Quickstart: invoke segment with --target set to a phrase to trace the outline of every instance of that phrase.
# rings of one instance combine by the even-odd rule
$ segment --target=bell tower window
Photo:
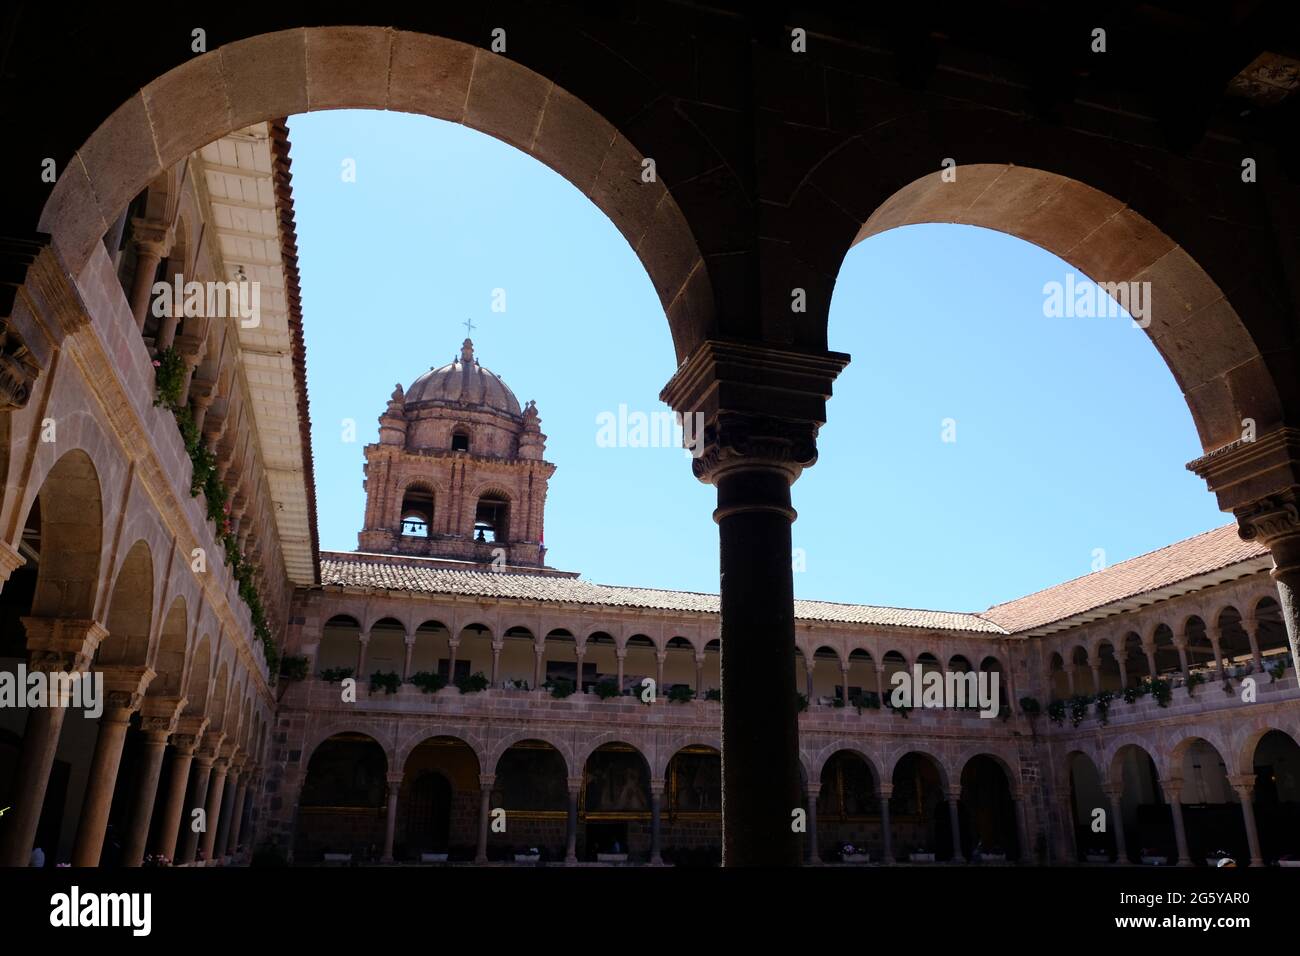
[[[504,497],[493,492],[479,499],[476,509],[474,532],[474,541],[479,542],[506,542],[508,538],[508,521],[509,503]]]
[[[468,452],[470,449],[470,439],[469,432],[463,428],[458,428],[452,433],[451,448],[454,451],[461,451]]]
[[[433,514],[433,493],[425,488],[413,487],[407,489],[403,499],[401,515],[401,536],[406,537],[415,537],[426,538],[430,536]]]

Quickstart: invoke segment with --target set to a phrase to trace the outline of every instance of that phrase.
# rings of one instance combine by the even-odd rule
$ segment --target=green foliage
[[[1270,683],[1275,682],[1283,677],[1287,668],[1286,661],[1280,660],[1275,663],[1268,666],[1266,669],[1271,678]]]
[[[1192,696],[1196,687],[1204,683],[1206,679],[1203,673],[1195,672],[1188,675],[1185,683],[1189,696]]]
[[[803,712],[807,710],[809,702],[808,697],[804,694],[800,692],[796,692],[797,704],[797,708],[798,712]]]
[[[1049,701],[1048,710],[1048,716],[1052,723],[1058,725],[1062,724],[1065,716],[1066,704],[1064,700],[1054,700]]]
[[[621,696],[615,680],[606,678],[600,681],[595,685],[594,690],[597,696],[602,700],[606,700],[611,698]]]
[[[707,701],[712,701],[721,702],[722,696],[721,688],[711,688],[705,691],[704,699]]]
[[[427,693],[436,692],[447,686],[448,682],[447,678],[436,672],[422,671],[411,675],[410,683],[420,688],[422,692]]]
[[[686,685],[675,685],[668,691],[667,698],[670,702],[689,702],[694,698],[695,694],[694,689]]]
[[[1041,706],[1039,701],[1035,698],[1031,696],[1021,697],[1019,703],[1022,711],[1026,716],[1033,717],[1040,715],[1041,711]]]
[[[456,680],[455,684],[461,694],[467,694],[480,692],[488,688],[490,681],[481,671]]]
[[[154,362],[156,396],[154,402],[155,406],[164,406],[174,411],[181,406],[182,398],[181,393],[184,387],[185,369],[184,361],[178,350],[173,347],[169,347],[159,352]]]
[[[1085,695],[1074,695],[1069,701],[1070,717],[1073,728],[1078,726],[1086,717],[1088,708],[1092,701],[1092,697]]]
[[[879,694],[875,692],[863,692],[854,699],[859,714],[863,709],[878,710],[881,706],[881,702]]]
[[[308,659],[304,656],[286,656],[280,660],[279,674],[287,680],[304,680],[308,673]]]
[[[1101,691],[1095,697],[1095,708],[1098,719],[1103,726],[1108,724],[1109,707],[1114,695],[1107,691]]]
[[[549,687],[552,697],[556,699],[563,699],[575,693],[576,687],[574,682],[562,677],[547,682],[543,687]]]
[[[328,683],[338,683],[345,679],[352,677],[354,673],[354,669],[350,667],[342,667],[322,670],[320,674],[320,678]]]
[[[380,672],[376,671],[370,675],[370,691],[374,693],[381,689],[390,695],[397,692],[401,683],[400,675],[395,672]]]
[[[1169,681],[1158,678],[1151,678],[1146,681],[1149,692],[1157,702],[1160,707],[1167,707],[1171,698],[1172,692]]]

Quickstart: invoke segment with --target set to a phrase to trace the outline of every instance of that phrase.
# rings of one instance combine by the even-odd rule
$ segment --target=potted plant
[[[480,671],[459,679],[455,682],[457,687],[461,694],[468,694],[480,692],[486,689],[489,685],[489,679]]]
[[[1084,695],[1074,695],[1069,701],[1071,725],[1077,728],[1086,717],[1089,704],[1091,703],[1091,697]]]
[[[1058,725],[1062,724],[1065,716],[1066,701],[1062,700],[1051,700],[1048,706],[1048,716],[1052,723]]]
[[[1168,864],[1168,857],[1155,848],[1142,848],[1140,855],[1140,862],[1146,865],[1163,866]]]
[[[306,679],[308,672],[308,659],[304,656],[287,656],[280,659],[280,676],[287,680],[300,681]]]
[[[931,863],[935,862],[935,852],[919,845],[912,848],[908,855],[909,861],[915,863]]]
[[[532,847],[522,852],[515,852],[513,861],[525,863],[536,863],[540,861],[540,850],[536,847]]]
[[[670,688],[667,695],[667,699],[671,702],[689,702],[694,698],[695,694],[694,689],[687,685],[677,684]]]
[[[392,695],[397,692],[401,683],[400,675],[395,672],[381,672],[375,671],[370,678],[370,692],[374,693],[380,690]]]
[[[1158,678],[1150,678],[1147,682],[1147,686],[1150,693],[1160,707],[1167,707],[1170,701],[1172,694],[1172,689],[1169,681]]]
[[[1187,689],[1188,697],[1193,696],[1195,688],[1201,684],[1205,683],[1206,679],[1204,674],[1200,672],[1194,672],[1188,675],[1185,685]]]
[[[1030,695],[1020,698],[1019,703],[1023,714],[1031,718],[1038,717],[1041,713],[1041,706],[1038,700]]]
[[[797,711],[802,713],[808,709],[809,701],[808,697],[804,694],[800,692],[796,692],[797,704]]]
[[[595,684],[594,689],[596,696],[602,700],[606,700],[620,696],[619,690],[615,680],[610,678],[605,678]]]
[[[448,682],[446,677],[436,672],[422,671],[411,675],[410,683],[416,686],[424,693],[435,693],[445,687]]]
[[[576,689],[574,682],[562,677],[550,680],[543,684],[543,689],[549,689],[553,698],[558,699],[562,699],[566,698],[574,693]]]
[[[705,691],[704,699],[707,701],[721,702],[721,690],[718,688],[711,688]]]
[[[1109,691],[1101,691],[1094,697],[1096,713],[1100,723],[1104,726],[1108,725],[1108,719],[1109,709],[1113,696]]]
[[[328,683],[338,683],[345,679],[352,677],[354,672],[353,668],[347,667],[325,669],[320,672],[320,678]]]
[[[1280,660],[1275,663],[1268,665],[1266,669],[1271,678],[1270,683],[1275,682],[1283,677],[1287,668],[1285,661]]]

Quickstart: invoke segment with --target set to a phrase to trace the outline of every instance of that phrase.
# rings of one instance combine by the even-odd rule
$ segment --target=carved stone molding
[[[26,560],[20,551],[4,541],[0,541],[0,585],[7,581],[14,570],[23,566]]]
[[[1267,497],[1235,512],[1241,538],[1245,540],[1257,540],[1266,545],[1280,538],[1300,535],[1300,506],[1297,499],[1297,494],[1294,490],[1286,493]]]
[[[1260,435],[1253,441],[1239,440],[1209,453],[1187,464],[1187,469],[1203,478],[1216,496],[1221,509],[1235,514],[1255,507],[1256,503],[1268,497],[1295,491],[1300,485],[1300,428],[1282,427]]]
[[[35,381],[41,372],[41,367],[9,320],[0,317],[0,412],[13,411],[24,408],[30,398]]]
[[[699,424],[703,426],[693,453],[692,472],[701,480],[715,484],[721,475],[739,468],[766,467],[784,472],[790,482],[817,460],[816,436],[826,417],[825,407],[834,380],[850,359],[843,353],[783,350],[755,343],[706,340],[689,356],[662,390],[660,397],[682,417],[691,416],[689,430],[683,421],[684,436],[689,446]]]
[[[71,672],[88,670],[100,643],[108,634],[107,629],[96,621],[53,618],[27,617],[21,619],[26,632],[29,655],[29,670],[35,670]]]

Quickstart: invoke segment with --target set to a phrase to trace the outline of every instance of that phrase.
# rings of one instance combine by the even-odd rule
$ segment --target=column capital
[[[173,227],[159,220],[143,218],[132,218],[131,223],[131,239],[143,250],[164,257],[169,253],[175,237],[175,232]]]
[[[185,697],[146,697],[141,706],[141,729],[146,733],[167,736],[176,731],[180,714],[187,702]]]
[[[7,581],[12,572],[25,564],[26,559],[17,548],[5,541],[0,540],[0,584]],[[4,379],[6,375],[3,352],[0,352],[0,411],[5,409],[5,398]],[[0,320],[0,342],[3,342],[5,333],[2,320]],[[22,407],[11,405],[9,407]]]
[[[405,771],[393,771],[386,774],[386,782],[390,785],[400,786],[405,778]]]
[[[479,784],[481,790],[489,790],[495,785],[495,774],[479,774]]]
[[[826,421],[825,403],[831,394],[831,384],[850,359],[843,353],[774,348],[760,343],[711,339],[701,342],[662,389],[660,397],[684,419],[682,432],[693,457],[692,471],[699,480],[714,484],[729,471],[759,467],[783,472],[790,483],[817,459],[816,440],[819,427]]]
[[[68,672],[88,670],[100,643],[108,634],[107,629],[97,621],[38,617],[25,617],[21,620],[27,635],[27,645],[29,652],[29,670],[60,671]]]
[[[1227,778],[1230,785],[1238,795],[1245,799],[1251,799],[1255,786],[1255,780],[1252,775],[1238,774],[1231,774]]]
[[[576,794],[580,792],[582,788],[584,779],[582,776],[571,776],[566,779],[568,792],[571,794]]]
[[[1120,799],[1124,790],[1121,785],[1112,783],[1103,783],[1100,788],[1112,801],[1116,801]]]
[[[890,799],[893,794],[893,787],[892,783],[881,783],[879,786],[879,795],[881,799]]]
[[[953,801],[960,800],[962,795],[962,788],[960,784],[956,785],[951,785],[947,787],[946,792],[948,800]]]
[[[1174,803],[1181,802],[1181,797],[1184,786],[1184,781],[1180,778],[1171,778],[1161,782],[1161,788],[1165,796],[1169,798],[1169,802]]]
[[[652,779],[650,783],[650,790],[653,798],[661,798],[664,792],[666,785],[664,780],[660,779],[656,780]]]
[[[109,665],[103,668],[105,691],[105,710],[112,713],[112,719],[127,721],[132,714],[140,708],[144,701],[146,688],[156,675],[154,670],[146,666]]]
[[[814,784],[810,783],[805,786],[806,793],[810,799],[815,802],[821,791],[821,784],[819,783]]]
[[[223,740],[226,735],[223,731],[208,730],[202,735],[199,752],[199,757],[216,759]]]

